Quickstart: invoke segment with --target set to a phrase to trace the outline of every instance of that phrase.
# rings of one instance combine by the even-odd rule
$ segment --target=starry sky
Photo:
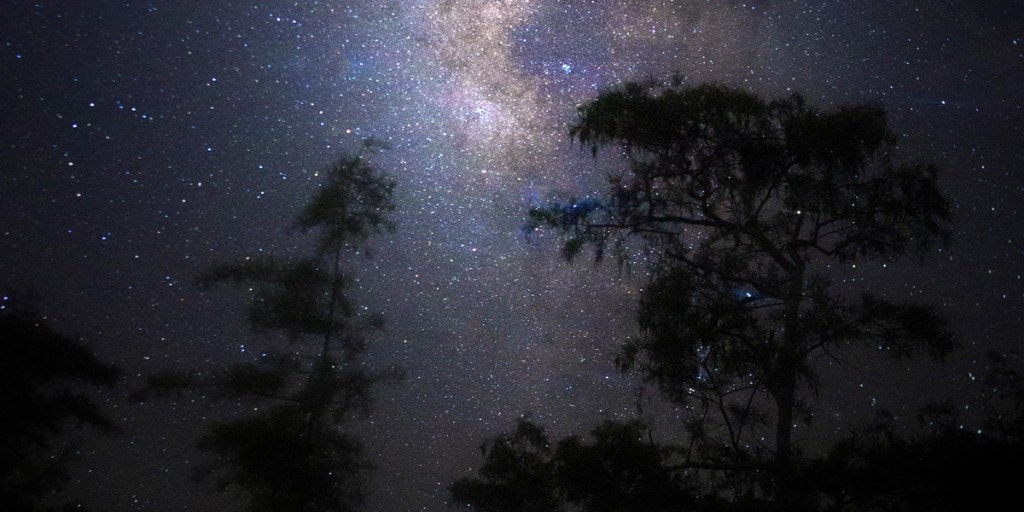
[[[929,398],[956,396],[969,408],[986,349],[1019,349],[1024,311],[1024,3],[1007,0],[988,1],[494,0],[133,1],[6,1],[0,32],[0,288],[32,288],[53,327],[82,336],[101,358],[126,370],[126,389],[158,370],[207,368],[246,360],[262,340],[247,332],[243,298],[224,290],[198,290],[192,280],[213,263],[250,254],[299,254],[309,246],[289,225],[318,182],[318,172],[370,136],[391,146],[372,160],[396,180],[396,232],[376,240],[371,256],[357,261],[356,301],[390,321],[368,356],[368,365],[401,364],[409,376],[403,384],[380,390],[374,413],[359,426],[378,469],[367,510],[445,510],[446,486],[479,463],[478,443],[528,414],[556,436],[585,430],[604,418],[634,418],[639,381],[616,372],[611,360],[619,343],[634,330],[633,313],[643,274],[559,259],[557,239],[525,238],[520,228],[528,208],[548,201],[599,193],[609,164],[575,148],[566,133],[578,106],[620,82],[680,73],[693,83],[714,81],[777,97],[799,91],[821,107],[873,100],[887,107],[905,160],[925,159],[940,165],[942,187],[953,201],[954,241],[924,262],[869,263],[833,269],[837,284],[851,292],[866,290],[938,305],[964,340],[961,352],[946,364],[877,363],[866,353],[826,369],[814,432],[797,432],[806,438],[843,431],[878,407],[906,415]],[[230,509],[236,501],[189,482],[195,435],[224,409],[197,396],[131,405],[120,390],[100,397],[123,431],[117,438],[89,440],[76,467],[72,490],[86,502],[106,510],[161,511]],[[674,412],[666,407],[653,423],[662,433],[675,429]]]

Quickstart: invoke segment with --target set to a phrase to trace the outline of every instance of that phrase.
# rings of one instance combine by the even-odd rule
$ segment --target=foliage
[[[893,301],[866,293],[856,301],[837,291],[828,277],[831,264],[921,256],[949,236],[947,201],[938,188],[936,167],[925,164],[898,165],[894,161],[896,138],[889,128],[884,110],[874,105],[857,105],[822,111],[808,105],[800,96],[768,101],[743,90],[717,85],[687,86],[677,80],[667,84],[631,83],[607,92],[580,108],[580,118],[570,134],[595,154],[606,148],[624,156],[626,168],[610,176],[606,194],[530,211],[528,230],[552,227],[568,235],[563,254],[571,260],[589,246],[599,260],[610,251],[620,262],[642,253],[647,258],[649,281],[642,292],[638,317],[641,335],[625,344],[618,360],[623,369],[637,368],[645,379],[657,383],[668,398],[689,410],[687,464],[753,470],[770,467],[773,479],[753,486],[785,507],[795,507],[793,425],[810,419],[809,393],[817,386],[816,360],[835,357],[841,348],[853,345],[869,346],[891,357],[907,357],[923,352],[941,359],[955,347],[956,340],[932,307]]]
[[[891,414],[881,409],[872,423],[854,428],[851,434],[834,441],[823,454],[798,460],[793,469],[795,506],[783,507],[764,496],[747,492],[752,481],[742,472],[734,472],[722,479],[710,478],[704,471],[720,471],[723,467],[710,463],[678,462],[676,446],[659,444],[641,422],[603,422],[585,438],[570,436],[552,443],[541,426],[521,418],[514,431],[485,441],[480,447],[484,460],[475,477],[463,477],[451,486],[451,506],[460,505],[484,512],[531,510],[565,512],[689,511],[736,512],[791,510],[843,512],[904,512],[917,511],[1002,510],[1017,500],[1017,477],[1012,468],[1024,455],[1024,447],[1018,428],[1024,418],[1017,399],[1021,395],[1015,353],[989,355],[992,365],[979,382],[985,412],[980,420],[986,429],[967,428],[957,412],[967,409],[945,402],[926,406],[917,414],[921,429],[912,434]],[[768,468],[747,467],[755,473]]]
[[[484,443],[481,448],[486,460],[478,471],[479,477],[463,477],[450,487],[452,504],[465,504],[485,512],[505,512],[522,511],[545,512],[584,510],[595,512],[651,512],[679,510],[695,502],[695,495],[683,480],[666,469],[663,450],[644,441],[645,427],[639,422],[620,423],[608,421],[595,428],[586,440],[572,435],[552,446],[543,428],[522,418],[513,433],[500,435]]]
[[[6,510],[46,510],[45,503],[48,498],[61,490],[70,477],[69,466],[77,450],[77,444],[67,439],[66,434],[73,429],[91,427],[109,435],[116,430],[112,421],[86,393],[85,388],[93,386],[113,387],[120,373],[116,368],[97,359],[89,348],[80,341],[54,331],[30,309],[21,307],[16,294],[5,294],[0,307],[0,398],[4,411],[0,419],[0,501]]]
[[[592,512],[659,511],[678,510],[696,501],[695,492],[683,478],[666,469],[667,455],[664,450],[645,437],[647,427],[636,421],[624,423],[605,421],[590,432],[591,442],[572,436],[560,441],[556,453],[555,481],[561,486],[566,500]]]
[[[1016,368],[1020,366],[1019,354],[1012,350],[1008,353],[989,352],[988,358],[991,369],[982,381],[984,388],[983,395],[984,401],[985,421],[984,426],[986,430],[998,436],[1004,441],[1019,444],[1024,443],[1024,382]]]
[[[486,460],[479,471],[481,478],[463,478],[455,482],[451,487],[452,502],[472,505],[483,512],[547,512],[560,510],[559,498],[553,477],[553,466],[551,446],[542,428],[526,420],[520,420],[513,433],[500,435],[483,443],[480,448]]]
[[[295,225],[302,233],[315,235],[315,249],[308,256],[284,258],[262,255],[216,265],[196,281],[204,288],[227,282],[249,292],[249,323],[257,333],[280,333],[286,343],[262,350],[255,361],[241,362],[222,371],[157,374],[150,378],[149,387],[138,397],[175,393],[201,385],[214,398],[252,404],[253,414],[214,423],[197,445],[216,457],[196,470],[197,478],[214,480],[220,490],[235,489],[247,494],[251,511],[350,511],[362,506],[372,465],[365,457],[360,441],[346,431],[346,423],[356,415],[368,413],[374,384],[401,378],[400,370],[370,371],[359,362],[369,337],[383,326],[379,317],[357,315],[345,292],[351,281],[346,260],[349,254],[365,250],[364,243],[372,235],[392,229],[386,215],[394,209],[390,199],[394,184],[366,161],[370,143],[360,153],[344,157],[326,172],[325,180],[298,217]]]
[[[347,249],[356,249],[371,236],[392,230],[394,226],[387,215],[395,209],[391,199],[395,184],[367,162],[364,153],[382,146],[379,142],[369,138],[364,144],[362,152],[343,158],[329,170],[327,182],[304,208],[297,221],[298,226],[305,232],[319,230],[318,249],[319,254],[335,254]]]
[[[917,438],[905,438],[897,435],[891,418],[883,415],[882,420],[834,444],[825,456],[804,466],[799,474],[800,487],[811,495],[820,510],[908,512],[919,511],[998,510],[1017,500],[1015,473],[1011,470],[1024,454],[1024,443],[951,426],[941,428]]]
[[[355,510],[364,500],[368,474],[373,465],[364,458],[361,442],[338,427],[323,428],[306,420],[307,409],[295,404],[273,405],[264,413],[235,421],[216,423],[199,442],[199,447],[219,456],[219,464],[199,468],[195,476],[200,479],[213,477],[220,490],[236,485],[249,491],[251,511],[309,510],[342,511]]]

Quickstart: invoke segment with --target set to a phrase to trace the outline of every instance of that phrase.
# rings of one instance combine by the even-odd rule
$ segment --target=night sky
[[[832,268],[837,283],[852,294],[864,290],[938,305],[962,338],[965,347],[948,363],[877,363],[867,352],[826,368],[814,431],[795,434],[808,440],[850,429],[882,407],[909,418],[924,401],[950,396],[970,408],[987,349],[1020,349],[1024,302],[1024,4],[1019,1],[826,1],[640,0],[176,1],[4,1],[0,32],[0,288],[32,288],[53,328],[83,337],[101,359],[124,368],[127,381],[117,392],[97,395],[123,429],[117,438],[87,440],[70,490],[100,510],[217,510],[236,501],[188,481],[195,438],[207,421],[234,409],[196,397],[132,405],[124,396],[147,374],[166,369],[204,369],[246,360],[269,338],[251,335],[245,323],[245,295],[194,287],[194,278],[213,263],[251,254],[301,254],[310,245],[290,224],[315,188],[318,173],[369,136],[391,145],[372,161],[396,180],[396,233],[378,238],[371,256],[357,260],[356,303],[385,315],[389,329],[374,342],[367,364],[404,366],[406,382],[379,391],[375,411],[360,427],[378,469],[367,511],[444,510],[448,484],[480,463],[479,442],[527,414],[557,436],[584,431],[604,418],[633,419],[639,382],[616,372],[611,358],[630,332],[643,269],[621,274],[614,264],[563,263],[554,237],[526,238],[520,228],[531,205],[600,193],[610,161],[573,146],[566,132],[578,106],[623,81],[680,73],[692,83],[714,81],[776,97],[799,91],[820,107],[873,100],[888,108],[903,160],[929,160],[939,165],[941,186],[953,201],[953,245],[929,254],[923,266],[909,261]],[[666,407],[654,419],[655,432],[668,433],[680,426]]]

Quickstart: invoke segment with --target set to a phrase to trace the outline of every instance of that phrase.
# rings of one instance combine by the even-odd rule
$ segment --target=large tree
[[[799,96],[769,101],[746,91],[719,85],[690,86],[676,80],[669,83],[630,83],[607,92],[582,107],[570,134],[584,147],[622,157],[621,169],[610,176],[607,193],[530,211],[530,228],[555,227],[569,236],[563,252],[571,259],[591,246],[599,259],[610,252],[623,261],[643,258],[649,278],[641,296],[638,318],[642,334],[625,345],[619,359],[624,368],[636,368],[671,400],[691,410],[683,466],[696,470],[726,470],[735,483],[741,474],[754,475],[747,489],[790,509],[799,507],[794,478],[797,455],[792,435],[795,424],[809,420],[806,392],[817,385],[816,363],[853,344],[871,347],[888,356],[903,357],[922,351],[941,358],[954,348],[955,339],[932,308],[838,288],[828,279],[833,265],[922,255],[948,235],[949,206],[938,186],[934,165],[896,163],[896,140],[883,109],[874,105],[857,105],[824,110],[810,106]]]
[[[221,489],[236,488],[246,493],[251,511],[351,511],[363,504],[372,464],[362,452],[361,442],[348,431],[347,423],[355,414],[368,412],[372,388],[377,382],[401,377],[398,370],[371,371],[360,362],[370,332],[381,327],[380,318],[357,314],[345,291],[351,281],[350,255],[363,251],[368,238],[391,228],[388,215],[392,208],[393,182],[369,163],[366,152],[374,146],[368,144],[362,152],[344,157],[326,171],[324,181],[297,218],[295,226],[302,232],[315,235],[309,255],[298,257],[253,256],[215,266],[198,279],[202,287],[223,283],[236,283],[249,294],[249,322],[256,331],[270,336],[266,343],[248,342],[257,359],[233,365],[221,372],[160,374],[151,379],[149,391],[168,391],[201,385],[217,397],[241,402],[257,412],[214,423],[198,445],[214,455],[214,461],[198,469],[197,476],[213,479]]]

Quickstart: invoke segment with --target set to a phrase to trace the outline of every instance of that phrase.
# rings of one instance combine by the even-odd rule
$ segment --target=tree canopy
[[[389,230],[393,182],[368,162],[369,143],[359,153],[344,156],[325,173],[324,180],[294,223],[301,233],[314,235],[312,254],[299,257],[252,256],[214,266],[197,280],[202,287],[225,283],[234,283],[248,292],[250,324],[257,333],[276,335],[255,361],[245,361],[216,372],[165,373],[151,377],[148,392],[166,393],[193,386],[204,386],[216,397],[254,404],[254,414],[214,423],[197,445],[215,456],[213,461],[196,469],[199,479],[212,479],[219,488],[244,491],[252,511],[354,511],[365,501],[372,464],[363,453],[362,444],[345,426],[355,415],[368,413],[374,384],[402,377],[399,369],[376,371],[366,368],[360,361],[369,337],[383,326],[380,317],[357,314],[346,293],[351,280],[347,257],[361,250],[369,237]]]
[[[640,336],[626,342],[618,359],[624,369],[635,368],[672,400],[690,411],[686,430],[690,440],[683,462],[694,468],[715,466],[771,475],[751,480],[751,491],[789,509],[797,508],[793,427],[811,416],[806,393],[817,385],[816,362],[854,344],[871,347],[890,357],[907,357],[921,352],[942,359],[956,346],[956,340],[933,307],[890,300],[865,290],[854,300],[848,290],[837,290],[830,279],[830,264],[922,256],[949,236],[949,209],[932,164],[901,164],[896,159],[897,140],[881,107],[867,103],[826,110],[811,107],[801,96],[769,100],[739,89],[713,84],[690,86],[676,80],[669,83],[630,83],[604,93],[581,108],[570,135],[595,155],[604,149],[622,157],[622,169],[610,175],[605,194],[531,210],[528,229],[554,228],[567,235],[563,254],[571,260],[590,247],[599,260],[610,253],[620,260],[643,259],[649,280],[641,294],[638,315]]]
[[[524,418],[519,420],[513,432],[500,435],[483,443],[481,447],[485,460],[479,471],[479,477],[464,477],[450,486],[453,504],[471,505],[484,512],[558,512],[572,510],[585,510],[595,512],[657,512],[683,509],[694,504],[694,495],[683,478],[665,471],[668,452],[644,440],[645,426],[637,421],[624,423],[607,421],[593,429],[587,437],[571,436],[552,444],[542,427]]]

